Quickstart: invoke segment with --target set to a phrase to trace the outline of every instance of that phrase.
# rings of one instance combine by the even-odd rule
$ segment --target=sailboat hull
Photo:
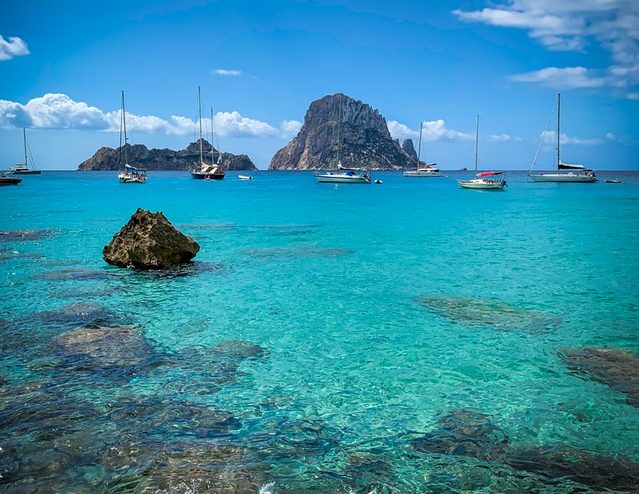
[[[446,177],[439,171],[433,171],[425,170],[427,171],[417,170],[413,170],[409,171],[406,171],[403,173],[404,177],[420,178],[424,178],[431,177],[431,178]]]
[[[196,172],[191,172],[191,175],[193,179],[202,180],[223,180],[226,174],[222,173],[218,173]]]
[[[0,178],[0,186],[17,185],[21,183],[22,179],[3,176],[1,177]]]
[[[27,175],[39,175],[41,174],[41,170],[21,169],[15,169],[10,173],[14,174]]]
[[[359,175],[355,174],[355,175],[342,174],[338,173],[332,174],[322,174],[316,175],[317,181],[321,183],[340,183],[363,184],[369,184],[372,182],[368,176]]]
[[[593,175],[570,173],[544,173],[542,174],[529,174],[530,177],[533,182],[544,182],[567,183],[594,183],[599,180]]]

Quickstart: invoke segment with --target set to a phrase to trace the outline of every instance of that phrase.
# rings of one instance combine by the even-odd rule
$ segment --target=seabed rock
[[[195,257],[200,248],[194,240],[178,231],[161,212],[154,213],[138,208],[129,221],[113,238],[109,244],[103,248],[103,256],[106,262],[121,267],[140,269],[162,269],[188,262]]]
[[[545,331],[552,328],[558,322],[544,313],[517,308],[498,300],[470,297],[455,297],[435,295],[420,297],[417,301],[429,311],[457,323],[469,326],[486,326],[501,330],[512,330],[516,329],[534,332]]]
[[[639,408],[639,357],[632,353],[621,349],[586,347],[588,348],[565,349],[558,352],[565,365],[574,373],[607,385],[614,389],[623,393],[627,396],[627,403]]]
[[[507,466],[515,470],[536,474],[551,482],[570,481],[598,489],[611,489],[623,492],[636,492],[639,485],[639,465],[625,456],[617,457],[602,455],[560,444],[551,446],[510,446],[507,435],[500,429],[490,423],[486,415],[474,411],[460,410],[445,414],[438,421],[439,428],[411,441],[411,446],[417,451],[470,457],[482,461],[488,461]]]
[[[40,240],[45,238],[49,238],[55,234],[55,231],[43,229],[24,229],[22,230],[18,230],[0,231],[0,242],[32,241]]]

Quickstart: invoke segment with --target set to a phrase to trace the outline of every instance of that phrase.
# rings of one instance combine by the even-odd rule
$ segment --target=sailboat
[[[126,128],[126,115],[124,90],[121,93],[121,107],[120,136],[119,159],[118,166],[120,170],[118,177],[120,183],[145,183],[147,179],[146,170],[144,169],[135,167],[128,164],[127,148],[128,140]]]
[[[533,173],[533,169],[544,138],[545,132],[543,134],[529,173],[529,176],[533,182],[552,182],[575,183],[593,183],[598,181],[593,170],[585,168],[585,166],[578,164],[570,164],[562,162],[560,156],[560,106],[561,102],[560,93],[557,93],[557,130],[556,134],[557,140],[556,144],[557,158],[557,173]],[[561,173],[562,170],[568,170],[567,172]]]
[[[479,113],[477,116],[475,145],[475,168],[476,178],[468,180],[458,180],[458,183],[461,188],[481,190],[503,190],[507,184],[506,183],[506,174],[503,172],[488,171],[484,172],[478,172],[478,146],[479,124]]]
[[[220,163],[221,153],[218,152],[218,159],[216,164],[214,161],[213,148],[211,152],[211,159],[212,163],[210,165],[204,162],[203,153],[202,119],[201,102],[201,95],[200,88],[198,85],[198,98],[199,120],[199,165],[194,166],[191,170],[191,176],[195,179],[218,180],[224,180],[225,172]],[[211,124],[213,127],[213,115],[211,109]]]
[[[420,160],[421,150],[422,134],[423,126],[423,122],[420,122],[420,128],[418,145],[417,166],[416,170],[411,170],[405,171],[403,175],[406,177],[445,177],[437,167],[437,163],[427,164],[422,167],[420,166],[421,162]]]
[[[342,183],[365,184],[371,184],[371,179],[370,175],[367,171],[360,168],[348,168],[342,166],[340,155],[341,153],[341,131],[342,109],[342,102],[341,95],[339,95],[340,102],[339,111],[338,127],[337,146],[337,171],[320,171],[315,174],[317,180],[321,183]]]
[[[29,162],[30,150],[28,146],[26,135],[26,130],[27,129],[23,128],[24,157],[24,162],[17,165],[11,169],[11,173],[16,174],[41,174],[40,170],[35,169],[35,166],[33,162],[33,158],[31,156],[31,167],[29,167]]]

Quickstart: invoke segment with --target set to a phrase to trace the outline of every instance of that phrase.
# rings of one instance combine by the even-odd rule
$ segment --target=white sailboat
[[[416,170],[409,170],[405,171],[403,175],[406,177],[445,177],[438,168],[436,163],[428,164],[422,167],[420,159],[422,138],[423,122],[420,122],[420,128],[418,146],[417,162],[417,166]]]
[[[217,163],[214,162],[213,153],[213,149],[211,152],[211,158],[212,162],[210,165],[204,162],[203,153],[202,119],[201,102],[201,95],[200,88],[198,85],[198,98],[199,120],[199,165],[194,166],[191,170],[191,178],[203,180],[222,180],[225,176],[225,172],[219,161],[221,157],[221,153],[218,153],[218,159]],[[213,128],[213,115],[211,109],[211,124]]]
[[[341,136],[342,104],[341,94],[340,97],[339,95],[340,101],[338,125],[337,147],[337,159],[338,163],[336,171],[320,171],[315,174],[317,180],[321,183],[337,183],[366,184],[371,184],[371,179],[370,175],[367,171],[360,168],[351,168],[343,167],[341,163],[341,159],[340,155],[341,151]]]
[[[31,159],[29,162],[30,150],[27,141],[26,133],[26,129],[23,127],[23,134],[24,156],[24,163],[21,163],[15,166],[11,169],[11,174],[28,174],[30,175],[41,174],[41,171],[36,169],[33,161],[33,157],[31,155]],[[31,166],[28,165],[31,164]]]
[[[146,183],[147,177],[146,170],[144,169],[135,167],[128,164],[127,148],[128,140],[126,128],[126,120],[125,99],[124,91],[121,92],[121,109],[120,132],[119,165],[120,172],[118,175],[119,183],[137,183],[141,184]]]
[[[560,96],[560,93],[557,94],[557,130],[556,134],[557,140],[556,144],[557,158],[557,172],[541,173],[533,173],[533,169],[546,132],[542,133],[542,137],[530,170],[529,176],[533,182],[550,182],[573,183],[593,183],[598,181],[593,170],[588,169],[584,166],[579,164],[570,164],[562,162],[560,156],[560,105],[561,101]],[[566,172],[562,173],[561,170],[569,170]]]
[[[479,124],[479,113],[477,116],[475,147],[475,168],[476,178],[468,180],[458,180],[458,183],[461,188],[480,190],[504,190],[507,184],[506,181],[506,174],[500,171],[496,172],[494,171],[478,172],[478,146]]]

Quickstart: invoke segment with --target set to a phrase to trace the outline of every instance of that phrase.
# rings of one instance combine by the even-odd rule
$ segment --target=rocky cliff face
[[[199,140],[188,145],[185,149],[178,151],[167,149],[149,149],[143,145],[126,145],[129,165],[145,168],[152,170],[186,170],[199,163]],[[118,170],[120,148],[102,147],[93,156],[79,165],[77,170]],[[221,153],[221,163],[226,170],[254,170],[258,169],[246,154],[236,155],[229,153]],[[212,145],[203,139],[204,162],[210,162]],[[213,150],[215,160],[219,154],[218,150]]]
[[[405,152],[399,144],[391,138],[385,119],[377,110],[362,102],[340,93],[324,97],[311,103],[304,119],[304,125],[296,137],[286,146],[278,151],[271,160],[269,169],[278,170],[337,168],[338,152],[342,165],[346,167],[362,167],[374,169],[396,169],[415,168],[417,160]]]

